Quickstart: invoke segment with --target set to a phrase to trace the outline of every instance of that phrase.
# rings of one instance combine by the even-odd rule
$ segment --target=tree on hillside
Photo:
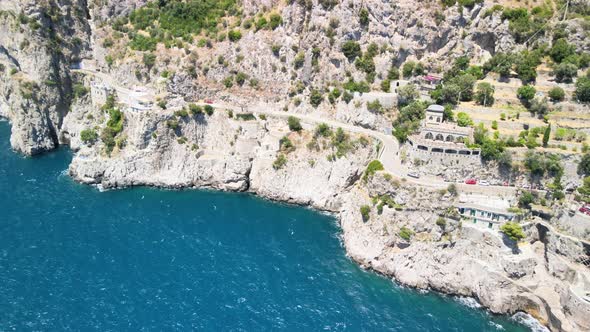
[[[520,87],[519,87],[517,91],[517,96],[523,103],[528,104],[534,97],[536,93],[536,89],[533,86],[529,85],[525,85]]]
[[[575,97],[576,95],[577,100],[581,102],[586,103],[590,102],[590,77],[579,77],[576,83]]]
[[[557,65],[556,65],[554,69],[553,73],[557,82],[571,83],[573,80],[573,78],[577,76],[577,71],[578,69],[576,65],[569,63],[561,63]]]
[[[362,53],[361,48],[359,43],[355,41],[350,40],[345,42],[341,45],[341,50],[346,57],[347,57],[349,61],[351,61],[358,57],[362,55]]]
[[[541,98],[537,98],[533,99],[528,108],[530,112],[535,114],[539,117],[541,117],[549,113],[550,109],[549,110],[549,105],[546,98],[540,99]]]
[[[295,116],[289,116],[288,119],[288,125],[290,130],[292,131],[299,132],[303,129],[300,122],[299,118],[293,117]]]
[[[484,82],[477,84],[477,88],[475,96],[476,101],[481,105],[485,106],[489,106],[493,105],[494,101],[494,95],[495,89],[490,83]]]
[[[565,97],[565,91],[560,87],[553,87],[549,92],[549,97],[552,101],[556,102],[559,101],[563,101]]]
[[[519,241],[523,239],[525,235],[522,228],[519,223],[513,222],[508,222],[506,223],[500,227],[501,232],[508,236],[511,240],[515,241]]]
[[[473,121],[472,120],[467,113],[463,112],[459,112],[457,115],[457,124],[461,127],[465,127],[473,125]]]
[[[572,55],[575,54],[575,47],[569,44],[565,38],[561,38],[555,42],[549,52],[549,54],[553,60],[557,63],[561,63],[563,60]]]
[[[551,124],[549,124],[546,128],[544,132],[543,139],[543,147],[547,147],[550,136],[551,130]]]
[[[578,165],[577,169],[577,173],[580,175],[586,176],[590,175],[590,153],[585,153],[581,159]]]
[[[418,99],[420,95],[415,84],[409,84],[404,86],[403,86],[398,89],[398,103],[401,105],[407,105]]]

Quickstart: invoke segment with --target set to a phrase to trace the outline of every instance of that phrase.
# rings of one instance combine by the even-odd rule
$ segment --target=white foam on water
[[[489,324],[491,326],[497,330],[502,331],[500,330],[505,330],[503,326],[500,324],[490,321]]]
[[[482,308],[482,306],[476,299],[468,297],[456,297],[456,301],[463,305],[468,307],[477,309],[478,308]]]
[[[523,312],[519,312],[514,315],[510,318],[513,320],[528,327],[534,332],[550,332],[550,330],[529,314]]]

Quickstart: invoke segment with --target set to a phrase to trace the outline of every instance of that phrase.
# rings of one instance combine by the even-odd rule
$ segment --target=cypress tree
[[[547,147],[550,136],[551,130],[551,124],[549,124],[546,128],[543,137],[543,147]]]

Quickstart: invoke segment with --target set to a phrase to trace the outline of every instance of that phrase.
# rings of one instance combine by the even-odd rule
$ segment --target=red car
[[[585,214],[590,215],[590,207],[589,205],[585,205],[583,206],[578,210],[581,212]]]
[[[465,179],[465,184],[471,185],[475,185],[477,184],[477,180],[473,179],[467,179],[466,181]]]
[[[206,99],[203,101],[207,104],[213,104],[213,101],[209,99]]]

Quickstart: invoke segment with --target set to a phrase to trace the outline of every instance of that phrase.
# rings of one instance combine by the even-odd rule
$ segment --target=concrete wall
[[[413,161],[414,159],[418,159],[422,161],[425,165],[432,164],[441,164],[447,166],[452,166],[459,165],[468,167],[481,166],[481,159],[480,155],[469,155],[451,154],[436,152],[420,150],[415,144],[414,146],[408,146],[408,158]]]

